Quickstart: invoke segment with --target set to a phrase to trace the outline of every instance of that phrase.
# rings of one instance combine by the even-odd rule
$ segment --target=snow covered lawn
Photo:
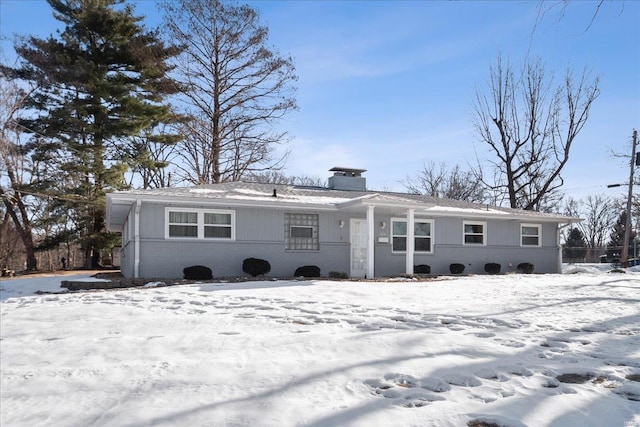
[[[0,424],[4,426],[464,426],[475,419],[510,427],[569,426],[640,426],[640,273],[610,274],[593,270],[576,274],[475,276],[420,282],[263,281],[240,283],[217,283],[88,292],[35,295],[36,290],[59,290],[60,278],[30,278],[0,281],[1,316],[0,367]]]

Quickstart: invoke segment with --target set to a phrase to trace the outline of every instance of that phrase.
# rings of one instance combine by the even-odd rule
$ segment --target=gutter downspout
[[[141,200],[137,198],[136,202],[134,218],[134,278],[139,278],[140,251],[140,226],[139,221],[141,204]]]

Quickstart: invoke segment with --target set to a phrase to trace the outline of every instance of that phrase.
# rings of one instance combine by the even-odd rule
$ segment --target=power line
[[[53,195],[42,193],[32,192],[21,190],[16,191],[20,193],[37,197],[49,198],[64,201],[75,203],[79,203],[93,205],[101,205],[101,203],[97,201],[91,201],[86,199],[82,200],[72,198],[68,198],[63,196]],[[15,197],[12,195],[4,192],[3,197],[8,199],[12,199]]]

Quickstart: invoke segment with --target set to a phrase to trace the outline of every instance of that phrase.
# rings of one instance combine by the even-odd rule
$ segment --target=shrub
[[[430,274],[431,270],[430,266],[425,264],[421,264],[419,265],[415,265],[414,268],[414,274]]]
[[[526,262],[517,265],[517,271],[521,273],[528,274],[532,274],[534,271],[534,264]]]
[[[306,277],[320,277],[320,268],[316,266],[312,265],[306,265],[308,266],[303,266],[296,269],[294,275],[294,276],[299,277],[299,276]]]
[[[489,274],[499,274],[501,269],[501,265],[497,263],[486,263],[484,267],[484,271]]]
[[[465,268],[464,264],[458,263],[452,263],[451,265],[450,263],[449,269],[452,274],[461,274],[464,272]]]
[[[190,266],[183,269],[184,279],[189,280],[209,280],[213,278],[212,270],[208,267],[199,265]]]
[[[266,260],[255,258],[248,258],[243,261],[242,270],[253,277],[258,277],[256,276],[267,274],[271,269],[270,263]]]
[[[347,279],[349,278],[348,274],[344,272],[330,271],[328,275],[330,277],[328,278],[339,279]]]

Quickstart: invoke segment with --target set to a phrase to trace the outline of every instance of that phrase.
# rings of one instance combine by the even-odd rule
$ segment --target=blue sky
[[[471,123],[475,90],[486,82],[489,69],[499,53],[517,65],[528,55],[540,57],[549,71],[561,79],[567,66],[579,70],[588,65],[601,79],[601,94],[594,104],[589,122],[574,144],[571,158],[565,172],[565,193],[575,197],[601,193],[614,196],[623,190],[606,188],[607,184],[628,181],[628,166],[612,156],[610,152],[629,152],[632,130],[640,128],[640,1],[605,2],[591,24],[598,2],[572,0],[562,15],[561,7],[553,8],[539,21],[539,1],[250,1],[270,30],[270,43],[282,53],[293,56],[299,78],[297,98],[301,110],[288,116],[282,126],[292,137],[286,174],[328,177],[332,166],[348,166],[366,169],[369,189],[402,190],[401,180],[418,172],[425,161],[472,164],[490,154],[474,133]],[[2,0],[0,4],[0,24],[3,38],[15,33],[45,36],[54,32],[57,25],[45,1]],[[153,26],[160,23],[154,1],[136,1],[136,13],[147,16],[148,25]],[[12,57],[11,44],[2,40],[3,58]]]

